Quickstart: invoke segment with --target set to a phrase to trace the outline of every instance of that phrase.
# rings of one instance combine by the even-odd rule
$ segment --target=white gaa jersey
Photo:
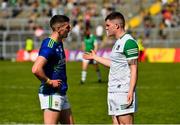
[[[108,91],[109,92],[128,92],[130,84],[130,68],[128,64],[128,60],[133,59],[137,59],[138,57],[138,47],[137,43],[130,34],[126,34],[124,35],[116,41],[112,49],[112,51],[110,55],[111,62],[109,74]]]

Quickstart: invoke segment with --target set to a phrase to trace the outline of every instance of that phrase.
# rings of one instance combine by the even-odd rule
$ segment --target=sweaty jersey
[[[116,41],[112,49],[112,51],[110,55],[111,62],[109,74],[108,91],[109,92],[128,92],[130,84],[130,68],[128,64],[128,60],[133,59],[137,59],[138,57],[138,47],[137,42],[133,39],[131,35],[127,34],[124,35]]]
[[[58,79],[62,80],[61,84],[59,88],[55,88],[50,85],[47,84],[42,81],[39,89],[39,93],[48,94],[58,93],[62,95],[65,95],[68,88],[67,83],[66,68],[65,51],[64,53],[63,43],[60,41],[58,41],[58,42],[50,38],[47,38],[43,40],[39,53],[39,56],[42,56],[47,59],[47,63],[44,67],[44,71],[46,76],[51,79],[54,80]]]
[[[97,42],[96,38],[92,33],[89,37],[88,39],[88,37],[84,37],[84,38],[85,52],[91,52],[89,51],[94,50],[94,45],[98,43]]]

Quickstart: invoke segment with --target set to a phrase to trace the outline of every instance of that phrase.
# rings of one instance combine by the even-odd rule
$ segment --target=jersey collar
[[[53,39],[54,38],[49,37],[49,39],[50,39],[56,43],[57,44],[61,43],[60,42]]]
[[[127,33],[126,32],[118,39],[122,39]]]

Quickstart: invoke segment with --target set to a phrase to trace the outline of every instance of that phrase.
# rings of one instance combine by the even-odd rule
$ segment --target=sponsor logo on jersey
[[[58,101],[55,101],[55,107],[58,107],[59,105]]]
[[[117,50],[121,49],[120,48],[120,45],[118,45],[116,49]]]

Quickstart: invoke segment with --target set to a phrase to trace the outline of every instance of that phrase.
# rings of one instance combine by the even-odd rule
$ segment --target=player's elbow
[[[38,72],[38,68],[33,66],[32,69],[32,73],[36,75]]]

